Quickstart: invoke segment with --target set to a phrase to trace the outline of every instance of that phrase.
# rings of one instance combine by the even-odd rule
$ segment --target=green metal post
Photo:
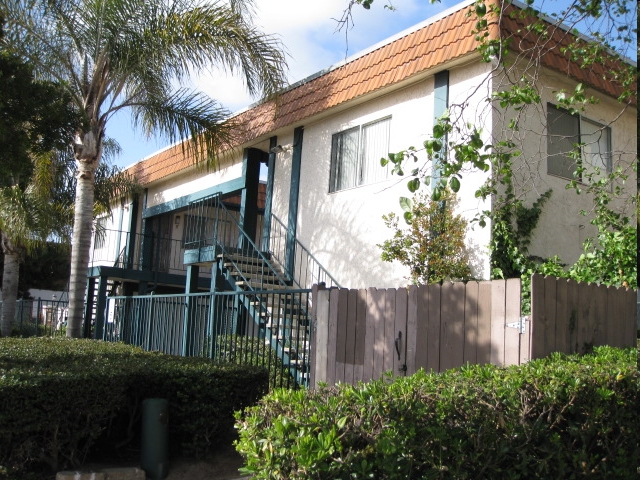
[[[142,426],[141,449],[141,466],[150,480],[162,480],[168,475],[168,402],[166,399],[154,398],[143,400],[142,409]]]

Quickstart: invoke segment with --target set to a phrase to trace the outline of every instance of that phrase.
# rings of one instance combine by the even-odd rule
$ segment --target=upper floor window
[[[388,178],[388,168],[380,166],[380,158],[388,156],[391,117],[380,120],[337,133],[332,136],[331,165],[329,192],[333,192],[349,188],[376,182]]]
[[[573,115],[549,103],[547,117],[547,155],[547,173],[569,179],[583,180],[587,174],[605,175],[612,171],[611,144],[611,128],[577,115]],[[578,155],[575,147],[580,144],[580,150]],[[573,175],[577,171],[579,172],[577,176]]]

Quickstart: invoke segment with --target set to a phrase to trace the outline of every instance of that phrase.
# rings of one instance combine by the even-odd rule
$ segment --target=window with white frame
[[[594,174],[596,178],[611,172],[612,168],[611,147],[611,128],[577,115],[574,115],[549,103],[547,115],[547,174],[572,179],[583,180],[586,174]],[[576,178],[573,173],[580,169],[584,170]],[[580,154],[576,156],[576,147],[580,143]]]
[[[380,166],[380,158],[388,156],[391,116],[383,119],[337,133],[332,136],[330,184],[329,191],[333,192],[372,183],[386,179],[388,175],[388,168]]]

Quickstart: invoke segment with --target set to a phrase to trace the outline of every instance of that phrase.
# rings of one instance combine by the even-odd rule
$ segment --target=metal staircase
[[[229,289],[238,292],[236,311],[244,313],[238,314],[239,322],[238,331],[264,340],[264,344],[272,348],[297,385],[308,385],[310,341],[309,308],[309,290],[297,288],[273,259],[270,253],[261,251],[241,227],[235,215],[227,209],[218,195],[197,202],[188,217],[197,221],[213,222],[212,236],[204,238],[202,247],[215,249],[215,260],[219,274],[223,276]],[[186,228],[194,233],[211,227],[186,224]],[[192,242],[188,248],[195,247]]]

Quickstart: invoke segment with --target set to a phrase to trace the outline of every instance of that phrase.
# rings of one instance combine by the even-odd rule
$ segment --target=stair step
[[[222,259],[224,263],[228,263],[245,264],[249,265],[251,264],[256,265],[260,265],[264,263],[264,259],[265,257],[268,261],[269,256],[265,255],[262,257],[257,255],[253,256],[252,255],[234,254],[222,254],[218,254],[217,258]],[[233,262],[226,262],[225,259],[229,259]]]
[[[289,285],[284,285],[273,283],[264,284],[262,285],[250,282],[247,282],[243,280],[239,280],[234,283],[238,286],[243,287],[250,287],[256,290],[285,290],[291,287],[287,286]]]
[[[275,275],[273,270],[266,265],[261,264],[251,263],[245,264],[241,262],[224,262],[223,265],[226,268],[235,270],[237,265],[242,265],[243,271],[250,273],[262,273],[265,275]],[[279,269],[273,266],[278,275],[284,278],[285,274]]]
[[[253,280],[257,280],[251,283],[261,284],[262,283],[271,285],[274,284],[283,284],[278,277],[274,275],[265,275],[261,277],[245,272],[240,272],[235,270],[230,272],[231,276],[237,277],[244,278],[250,281]]]

